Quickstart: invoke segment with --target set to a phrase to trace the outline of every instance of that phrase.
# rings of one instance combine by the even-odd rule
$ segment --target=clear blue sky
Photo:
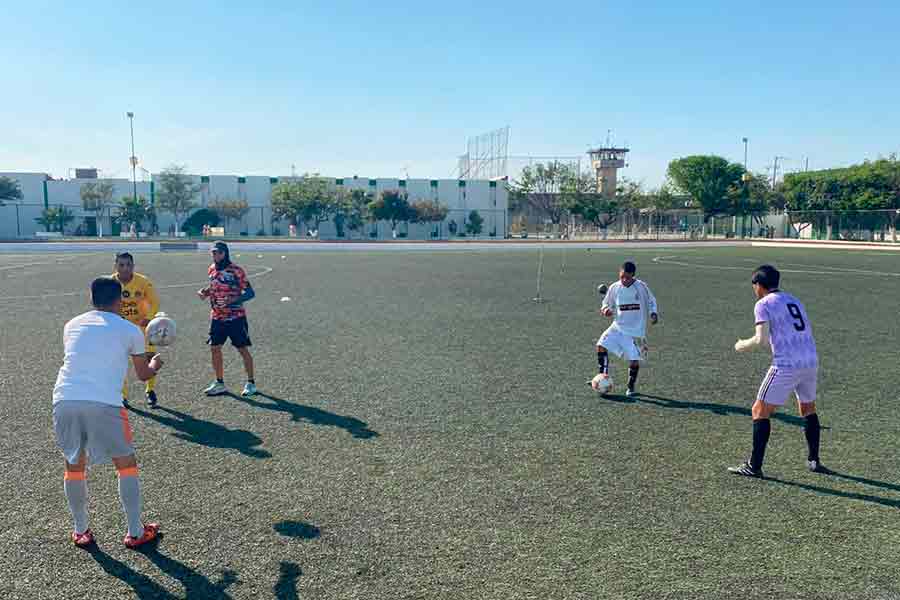
[[[450,177],[469,136],[509,124],[511,155],[571,155],[603,141],[611,128],[614,141],[633,148],[625,175],[652,185],[661,183],[670,158],[710,152],[743,162],[742,136],[750,137],[750,169],[764,172],[776,154],[788,157],[787,169],[797,169],[808,156],[811,169],[843,165],[900,151],[900,47],[897,40],[900,6],[895,2],[580,2],[319,2],[114,2],[6,2],[0,48],[4,93],[0,95],[0,170],[46,171],[60,178],[72,167],[97,166],[110,176],[128,176],[129,134],[125,111],[134,111],[137,154],[150,172],[180,162],[196,173],[282,175],[296,169],[340,176],[421,177]]]

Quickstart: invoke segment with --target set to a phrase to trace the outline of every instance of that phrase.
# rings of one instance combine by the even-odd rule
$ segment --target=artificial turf
[[[138,383],[131,385],[135,436],[147,519],[161,522],[164,536],[143,553],[126,550],[114,471],[109,465],[89,470],[92,527],[100,545],[92,552],[78,550],[69,542],[70,520],[62,490],[62,460],[53,442],[50,395],[62,357],[61,331],[65,321],[86,309],[89,279],[112,269],[110,255],[0,255],[0,440],[0,469],[0,597],[25,598],[707,598],[890,598],[900,594],[900,514],[898,364],[900,265],[897,254],[806,249],[664,247],[638,250],[621,245],[608,250],[547,247],[543,263],[542,303],[535,303],[538,250],[453,252],[246,253],[232,257],[252,274],[258,298],[247,304],[260,396],[205,398],[201,392],[212,376],[205,339],[209,307],[193,295],[204,279],[208,257],[201,254],[137,254],[135,268],[153,278],[180,334],[157,386],[161,408],[146,409]],[[760,262],[772,262],[783,270],[783,286],[805,302],[819,347],[822,459],[834,475],[807,473],[802,423],[791,406],[774,423],[763,480],[745,480],[724,471],[745,458],[751,445],[749,408],[768,362],[768,353],[735,354],[733,341],[753,333],[751,271]],[[662,307],[636,399],[598,397],[585,383],[596,371],[595,341],[609,321],[598,315],[597,283],[613,280],[618,264],[632,258]],[[237,394],[244,379],[238,356],[226,348],[226,382]],[[625,364],[614,359],[613,377],[621,391]]]

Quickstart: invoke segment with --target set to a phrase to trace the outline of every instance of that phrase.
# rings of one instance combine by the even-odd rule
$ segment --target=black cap
[[[223,241],[216,241],[213,245],[213,249],[219,250],[227,254],[228,252],[228,248],[227,244]]]

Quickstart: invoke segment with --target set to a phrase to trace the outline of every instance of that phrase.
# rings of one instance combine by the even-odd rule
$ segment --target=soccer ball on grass
[[[591,381],[591,388],[601,394],[606,394],[612,389],[613,383],[611,378],[609,375],[600,373],[595,376]]]

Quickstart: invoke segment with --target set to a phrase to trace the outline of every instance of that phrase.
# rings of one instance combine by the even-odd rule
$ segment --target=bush
[[[218,226],[220,222],[218,214],[206,208],[201,208],[188,217],[182,225],[181,230],[185,232],[190,236],[197,236],[202,235],[203,225],[208,224],[212,226]]]

